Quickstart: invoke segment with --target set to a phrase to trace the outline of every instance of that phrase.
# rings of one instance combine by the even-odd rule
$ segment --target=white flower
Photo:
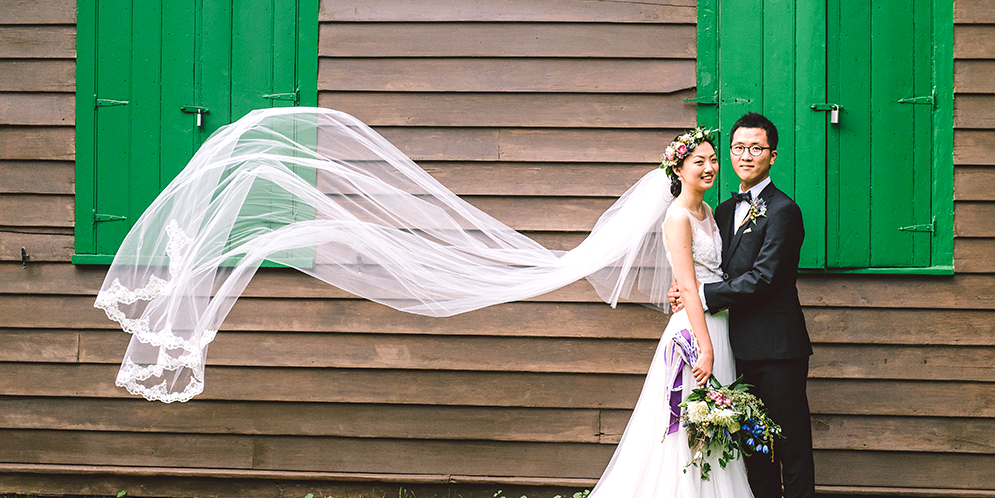
[[[710,411],[707,403],[702,401],[694,401],[687,404],[687,419],[693,423],[701,423],[708,420]]]
[[[737,412],[727,408],[726,408],[712,412],[709,421],[715,424],[723,426],[728,428],[736,424]]]

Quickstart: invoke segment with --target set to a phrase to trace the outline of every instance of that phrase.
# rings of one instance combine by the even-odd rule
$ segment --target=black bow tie
[[[752,201],[752,196],[750,192],[741,193],[737,192],[731,192],[733,198],[737,200],[737,202],[744,201],[751,203]]]

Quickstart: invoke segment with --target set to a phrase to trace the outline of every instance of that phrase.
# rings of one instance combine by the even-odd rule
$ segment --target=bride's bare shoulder
[[[691,214],[682,206],[674,204],[668,210],[665,218],[663,224],[664,231],[671,237],[676,234],[686,232],[690,235],[691,231]]]

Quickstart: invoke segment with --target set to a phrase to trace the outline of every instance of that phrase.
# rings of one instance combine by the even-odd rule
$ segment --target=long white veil
[[[624,194],[599,220],[589,236],[574,250],[556,253],[513,230],[453,194],[372,129],[350,115],[322,108],[282,108],[255,111],[216,132],[145,212],[126,237],[110,267],[95,304],[132,336],[116,384],[150,400],[185,401],[202,392],[207,349],[234,303],[264,259],[292,267],[353,294],[406,312],[441,317],[543,294],[587,276],[603,300],[614,306],[621,298],[665,308],[671,277],[664,253],[661,220],[670,201],[670,181],[664,170],[654,168]]]

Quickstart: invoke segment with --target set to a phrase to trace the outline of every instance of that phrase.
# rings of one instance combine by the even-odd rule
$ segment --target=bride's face
[[[677,170],[677,174],[681,177],[682,189],[705,190],[712,187],[718,167],[717,157],[713,146],[707,142],[701,142],[683,162],[682,166]]]

